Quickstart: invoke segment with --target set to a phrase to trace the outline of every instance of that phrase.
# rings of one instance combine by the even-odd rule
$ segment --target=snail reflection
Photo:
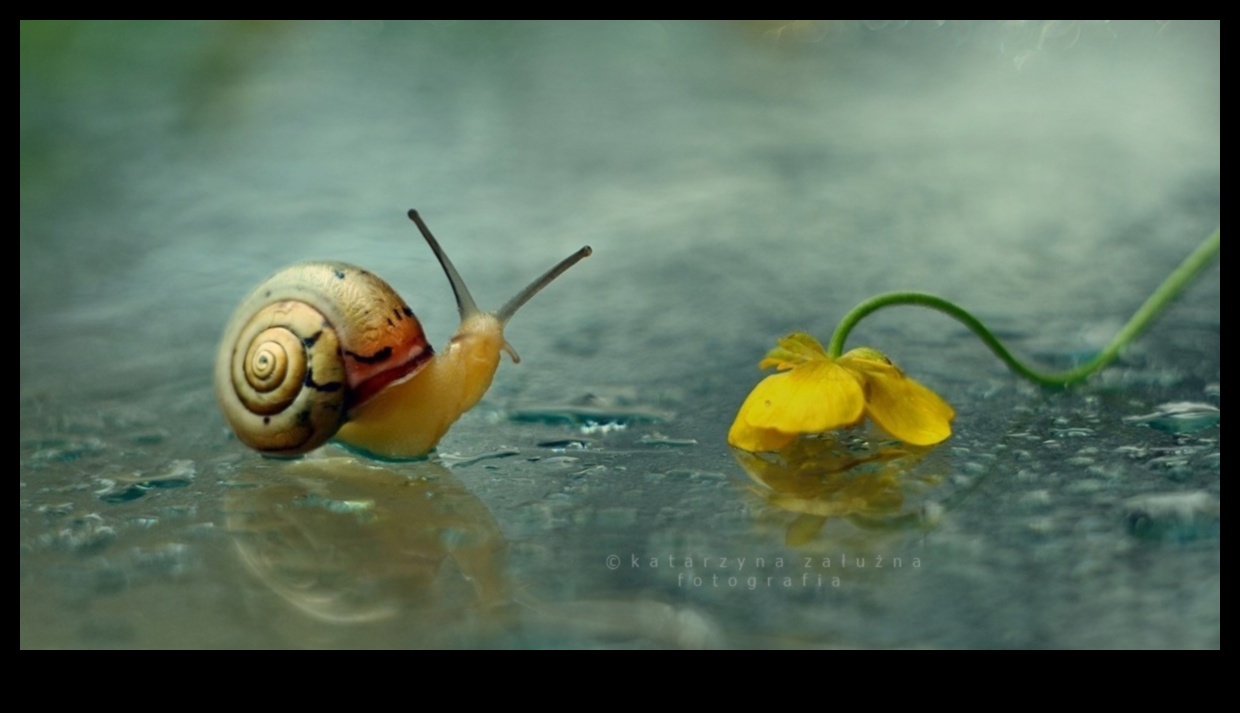
[[[472,640],[502,626],[509,598],[504,573],[506,543],[491,513],[442,466],[431,462],[413,464],[400,473],[350,458],[321,458],[293,462],[261,461],[226,496],[227,526],[245,568],[287,607],[266,597],[262,620],[276,622],[306,645],[442,645],[464,635]],[[315,628],[314,622],[331,626]]]
[[[799,438],[777,452],[755,453],[733,448],[734,456],[745,471],[761,487],[752,489],[773,506],[798,515],[787,527],[785,538],[788,545],[801,545],[813,540],[830,519],[843,519],[860,528],[894,530],[933,524],[933,507],[925,507],[929,494],[945,482],[939,461],[924,461],[933,449],[890,440],[870,439],[856,429],[817,436]]]
[[[514,646],[582,647],[625,642],[654,647],[711,648],[723,645],[723,636],[711,619],[693,609],[645,598],[547,601],[538,597],[529,583],[514,584],[508,569],[508,544],[490,510],[445,467],[433,461],[401,464],[399,470],[356,458],[312,456],[298,461],[256,460],[228,492],[225,503],[227,527],[244,568],[262,587],[250,598],[256,619],[296,646],[376,648]]]

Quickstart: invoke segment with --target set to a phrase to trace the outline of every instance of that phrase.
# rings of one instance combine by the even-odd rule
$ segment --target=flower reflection
[[[842,518],[859,527],[873,529],[899,529],[933,524],[935,508],[924,506],[920,496],[943,483],[943,475],[917,467],[932,449],[889,440],[870,440],[857,431],[844,431],[817,437],[799,438],[776,453],[753,453],[736,447],[733,452],[738,462],[752,479],[763,487],[753,489],[775,507],[799,515],[788,527],[785,539],[790,546],[804,544],[815,538],[830,518]]]

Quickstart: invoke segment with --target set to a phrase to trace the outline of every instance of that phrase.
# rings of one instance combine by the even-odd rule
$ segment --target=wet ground
[[[839,318],[858,301],[889,289],[934,291],[971,308],[1019,352],[1058,368],[1094,354],[1188,251],[1220,222],[1220,48],[1218,23],[867,23],[421,24],[25,24],[21,25],[19,531],[20,647],[274,647],[1220,647],[1220,267],[1211,267],[1115,365],[1083,386],[1055,393],[1020,383],[964,329],[941,315],[906,308],[873,315],[849,341],[880,348],[955,406],[954,436],[931,450],[901,449],[850,433],[859,466],[841,469],[813,449],[797,470],[731,453],[724,434],[776,337],[800,329],[827,339]],[[495,308],[540,272],[585,243],[595,250],[516,316],[506,334],[523,361],[503,363],[486,398],[454,427],[429,463],[378,463],[331,446],[297,461],[264,460],[232,437],[216,407],[210,376],[220,331],[242,296],[279,267],[311,259],[346,260],[381,274],[408,300],[437,346],[456,328],[451,289],[404,212],[419,208],[484,307]]]

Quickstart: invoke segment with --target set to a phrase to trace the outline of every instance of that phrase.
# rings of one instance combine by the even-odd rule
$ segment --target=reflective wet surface
[[[853,304],[885,290],[933,291],[972,309],[1021,355],[1060,368],[1092,356],[1220,218],[1220,29],[1218,23],[869,23],[408,24],[379,23],[23,24],[21,30],[20,244],[19,645],[24,648],[271,647],[657,648],[666,647],[1220,647],[1220,267],[1214,265],[1107,371],[1071,391],[1046,391],[1018,381],[961,326],[926,310],[894,309],[864,321],[849,342],[879,348],[956,408],[953,437],[935,448],[910,449],[864,429],[801,442],[796,459],[732,453],[724,436],[777,337],[801,329],[824,339]],[[523,360],[502,363],[489,394],[449,432],[432,461],[384,464],[330,446],[297,461],[264,460],[231,436],[217,408],[210,378],[219,335],[235,306],[262,278],[295,261],[340,259],[379,273],[409,302],[438,348],[457,326],[452,291],[404,211],[419,208],[484,308],[495,308],[556,260],[588,243],[595,251],[517,314],[505,334]]]

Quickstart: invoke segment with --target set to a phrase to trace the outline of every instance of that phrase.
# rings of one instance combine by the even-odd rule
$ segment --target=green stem
[[[987,347],[1015,373],[1043,386],[1062,387],[1084,380],[1110,363],[1168,306],[1219,253],[1221,227],[1210,235],[1169,275],[1117,334],[1108,346],[1088,362],[1068,371],[1056,373],[1044,373],[1027,366],[1011,354],[979,320],[959,306],[935,295],[915,292],[899,292],[882,294],[860,303],[847,314],[836,329],[828,346],[828,355],[839,357],[849,334],[860,321],[873,312],[896,305],[919,305],[940,311],[960,321],[979,337]]]

